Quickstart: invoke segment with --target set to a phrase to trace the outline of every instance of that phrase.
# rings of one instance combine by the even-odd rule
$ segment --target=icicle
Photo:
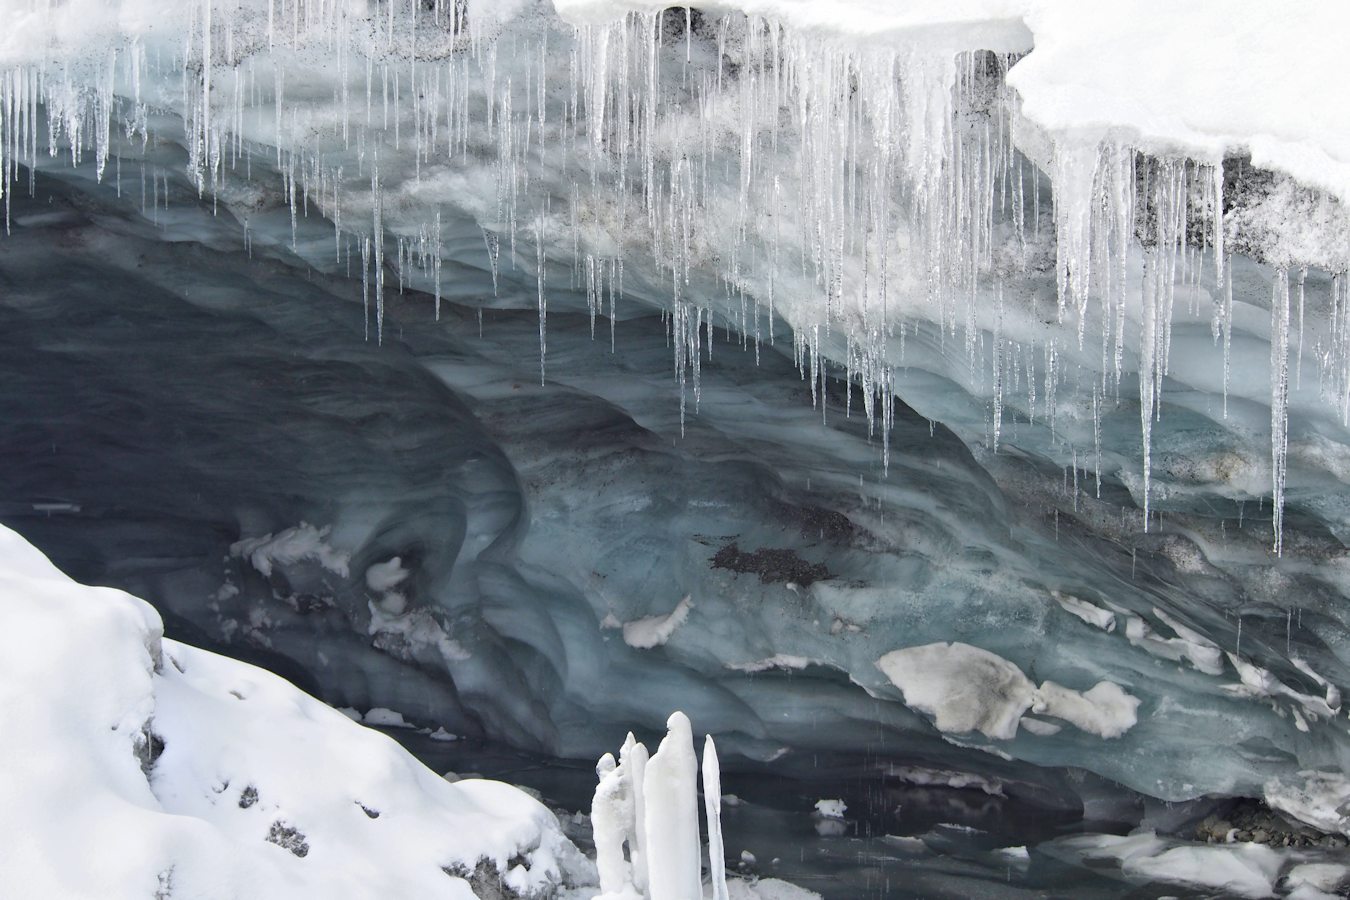
[[[1287,270],[1280,268],[1275,274],[1272,286],[1270,344],[1271,429],[1273,497],[1272,511],[1273,549],[1277,556],[1283,553],[1283,521],[1288,442],[1289,342],[1290,332],[1290,302]]]

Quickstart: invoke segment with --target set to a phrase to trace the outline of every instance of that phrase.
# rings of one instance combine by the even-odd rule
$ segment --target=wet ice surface
[[[549,380],[540,386],[532,273],[504,272],[502,297],[494,301],[476,227],[461,234],[439,325],[426,295],[390,296],[384,346],[365,342],[359,284],[311,272],[255,219],[251,260],[236,222],[183,192],[152,214],[68,172],[39,176],[35,198],[15,197],[14,234],[0,243],[4,444],[0,515],[79,579],[121,585],[157,603],[175,635],[265,663],[338,706],[390,708],[412,721],[562,757],[593,758],[632,729],[649,738],[677,706],[716,736],[725,758],[771,761],[783,772],[813,768],[821,753],[844,751],[915,771],[959,772],[999,785],[1037,823],[1077,823],[1091,807],[1135,804],[1131,794],[1076,773],[1087,770],[1158,798],[1261,793],[1270,779],[1344,766],[1348,739],[1321,678],[1343,684],[1341,599],[1311,563],[1298,616],[1242,601],[1232,588],[1272,591],[1273,573],[1185,557],[1186,520],[1129,544],[1112,528],[1125,490],[1108,484],[1104,503],[1067,490],[1068,475],[1030,455],[975,456],[945,427],[901,410],[888,471],[834,382],[823,418],[791,363],[768,347],[755,354],[719,337],[683,437],[666,327],[635,300],[615,345],[591,340],[584,295],[558,290],[549,320]],[[945,641],[975,646],[1023,672],[1028,683],[1085,692],[1106,681],[1140,700],[1137,723],[1112,740],[1038,712],[1035,696],[1008,737],[940,733],[875,664],[888,652]],[[861,850],[848,834],[825,840],[840,868],[858,867],[858,853],[901,855],[878,837],[892,826],[882,820]],[[795,818],[781,847],[750,848],[758,860],[790,857]],[[968,838],[937,837],[945,870]],[[1260,663],[1237,671],[1223,652]],[[952,817],[932,813],[923,834]],[[729,824],[729,836],[767,829]]]

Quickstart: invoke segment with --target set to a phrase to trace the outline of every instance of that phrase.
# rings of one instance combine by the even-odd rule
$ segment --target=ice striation
[[[689,708],[727,754],[759,759],[815,748],[902,746],[917,770],[955,753],[976,778],[995,778],[1000,759],[1085,768],[1156,798],[1260,792],[1343,769],[1350,752],[1337,684],[1345,684],[1344,541],[1350,522],[1350,288],[1340,147],[1283,121],[1290,147],[1213,126],[1198,136],[1130,118],[1116,102],[1089,116],[1062,84],[1074,60],[1071,4],[994,2],[892,11],[786,2],[688,9],[624,3],[440,2],[8,0],[0,46],[0,190],[5,207],[6,375],[17,388],[4,409],[25,463],[6,474],[7,519],[97,578],[138,586],[184,626],[324,686],[325,699],[591,759],[632,722],[654,734],[671,708]],[[933,647],[968,647],[995,675],[1001,704],[981,715],[884,664]],[[119,515],[174,550],[117,554]],[[62,467],[36,452],[83,442],[113,455]],[[39,400],[72,403],[86,419],[47,423]],[[81,400],[79,365],[119,387]],[[154,348],[156,368],[113,353],[122,346]],[[68,274],[63,297],[44,285],[55,263]]]
[[[150,141],[181,142],[196,191],[246,215],[264,188],[288,207],[294,251],[298,221],[315,213],[333,224],[332,258],[307,245],[303,255],[330,270],[360,271],[375,341],[383,340],[387,292],[418,287],[440,304],[448,216],[469,215],[479,223],[491,265],[530,268],[536,274],[540,377],[547,378],[547,318],[551,267],[614,325],[629,262],[628,292],[668,310],[677,383],[698,409],[701,368],[717,327],[734,328],[742,345],[776,344],[779,320],[817,405],[832,370],[857,386],[862,410],[887,452],[894,393],[912,394],[904,369],[936,365],[983,402],[957,430],[995,450],[1011,441],[1073,468],[1128,483],[1146,532],[1172,487],[1155,485],[1153,433],[1165,410],[1168,379],[1200,387],[1196,373],[1173,371],[1173,331],[1208,319],[1223,348],[1203,386],[1223,384],[1223,429],[1249,443],[1247,424],[1227,422],[1233,328],[1227,255],[1234,246],[1271,265],[1269,490],[1233,486],[1235,503],[1268,495],[1275,554],[1281,554],[1289,459],[1290,353],[1300,389],[1305,355],[1318,363],[1318,391],[1346,421],[1350,404],[1339,275],[1347,268],[1340,169],[1292,164],[1288,151],[1253,157],[1292,169],[1311,189],[1262,168],[1244,176],[1239,138],[1171,142],[1125,115],[1068,126],[1060,109],[1045,109],[1062,75],[1036,55],[1037,27],[1056,39],[1042,55],[1053,62],[1079,22],[1055,4],[979,4],[959,15],[918,7],[878,30],[886,39],[843,39],[793,4],[750,6],[749,14],[564,2],[565,25],[544,3],[398,2],[344,4],[306,0],[61,5],[14,0],[8,17],[18,25],[2,50],[1,163],[9,196],[43,157],[92,158],[97,176],[136,183],[151,209],[168,200],[162,171],[144,161]],[[1311,328],[1298,304],[1298,337],[1290,344],[1290,272],[1303,299],[1310,266],[1321,270]],[[1137,402],[1139,451],[1126,452],[1108,421]],[[862,11],[843,9],[839,30],[855,34]],[[1048,286],[1055,296],[1055,321],[1040,312]],[[1312,221],[1281,222],[1313,209]]]

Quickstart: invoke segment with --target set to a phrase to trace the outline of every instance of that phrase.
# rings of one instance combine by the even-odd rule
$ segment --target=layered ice
[[[1321,795],[1317,774],[1344,770],[1344,536],[1350,523],[1350,322],[1344,252],[1345,130],[1334,58],[1339,11],[1136,4],[1104,12],[1065,3],[748,3],[669,12],[625,3],[136,3],[9,3],[0,47],[0,156],[8,237],[2,241],[6,447],[4,516],[89,578],[137,587],[178,627],[286,671],[341,705],[391,708],[412,721],[591,759],[628,727],[657,734],[672,708],[689,708],[729,755],[800,760],[820,748],[908,753],[907,765],[992,779],[1002,760],[1088,769],[1158,798],[1259,792],[1277,778],[1289,797]],[[923,646],[970,649],[934,655],[938,679],[889,678],[876,661]],[[952,698],[976,659],[990,689]],[[1269,60],[1306,44],[1299,67]]]
[[[1175,532],[1125,538],[1117,507],[1064,491],[1067,472],[970,452],[953,433],[897,405],[887,472],[863,421],[843,415],[844,386],[829,380],[824,425],[789,358],[720,351],[703,373],[700,415],[684,419],[669,380],[669,318],[632,316],[620,322],[618,352],[592,342],[584,289],[558,293],[549,320],[552,374],[537,385],[537,311],[486,310],[481,337],[473,298],[492,297],[492,271],[446,259],[457,295],[442,297],[441,324],[418,293],[389,304],[389,340],[364,343],[360,284],[314,271],[266,236],[289,233],[288,216],[243,228],[174,182],[173,229],[121,201],[86,168],[60,178],[37,174],[38,200],[15,195],[14,232],[0,244],[9,289],[2,309],[8,440],[4,515],[81,578],[126,586],[155,600],[175,632],[269,665],[342,707],[392,709],[414,725],[577,757],[662,731],[668,709],[691,708],[726,759],[755,759],[808,768],[818,752],[866,752],[904,767],[1005,785],[1016,782],[1059,805],[1085,802],[1054,767],[1084,768],[1156,797],[1260,793],[1276,777],[1293,789],[1311,772],[1341,771],[1345,736],[1336,719],[1311,716],[1305,697],[1326,701],[1345,676],[1334,646],[1342,629],[1335,560],[1281,574],[1247,555],[1267,537],[1231,526],[1228,543],[1184,542],[1197,520],[1177,516]],[[1026,707],[1011,739],[940,729],[875,664],[894,650],[955,642],[1005,660],[1033,686],[1054,683],[1086,697],[1102,681],[1121,687],[1088,703],[1104,711],[1123,695],[1139,700],[1132,727],[1118,703],[1107,727],[1064,706],[1065,719]],[[268,575],[230,545],[311,533],[347,564],[345,577],[311,553],[273,554]],[[697,601],[663,644],[637,649],[606,624],[669,616],[686,594]],[[535,299],[534,273],[498,271],[498,296]],[[1289,688],[1254,692],[1227,653]],[[1096,608],[1092,623],[1057,601],[1054,591]],[[482,245],[475,224],[461,221],[468,255]],[[1131,617],[1146,625],[1153,641],[1132,642]],[[66,274],[58,291],[46,278],[54,264]]]

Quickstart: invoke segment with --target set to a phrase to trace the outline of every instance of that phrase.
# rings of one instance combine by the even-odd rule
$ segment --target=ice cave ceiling
[[[1154,798],[1257,795],[1332,829],[1350,825],[1323,801],[1317,772],[1344,772],[1350,749],[1338,686],[1349,684],[1345,538],[1350,521],[1350,231],[1343,103],[1319,129],[1291,112],[1260,118],[1285,92],[1320,99],[1302,74],[1330,51],[1315,41],[1295,74],[1239,73],[1218,37],[1221,79],[1167,92],[1167,71],[1129,53],[1153,34],[1143,13],[1078,83],[1066,77],[1088,45],[1066,3],[935,5],[748,3],[689,10],[620,2],[25,1],[0,4],[0,178],[7,234],[0,243],[0,515],[79,579],[125,587],[154,601],[179,636],[266,664],[337,705],[376,706],[563,756],[593,756],[682,707],[733,756],[792,764],[813,752],[862,753],[993,774],[1036,794],[1072,796],[1087,771]]]

